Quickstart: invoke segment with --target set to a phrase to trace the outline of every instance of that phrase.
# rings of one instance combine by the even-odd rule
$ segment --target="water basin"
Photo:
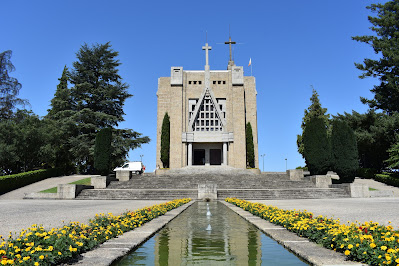
[[[196,202],[157,233],[150,239],[119,261],[114,264],[119,266],[134,265],[254,265],[308,265],[275,241],[268,237],[253,225],[249,223],[219,202]]]

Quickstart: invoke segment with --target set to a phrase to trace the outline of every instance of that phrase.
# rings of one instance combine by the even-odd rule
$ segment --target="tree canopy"
[[[161,134],[161,149],[160,153],[162,163],[164,168],[169,168],[170,150],[170,119],[168,113],[166,112],[164,116],[162,125]]]
[[[310,120],[314,117],[318,117],[322,118],[328,127],[330,114],[326,114],[327,110],[327,108],[322,108],[321,104],[319,100],[319,96],[316,90],[312,87],[312,95],[310,99],[311,103],[311,104],[304,112],[304,117],[303,117],[301,126],[303,133],[306,127],[306,126]],[[297,141],[298,151],[304,158],[304,146],[303,142],[302,135],[297,135]]]
[[[374,35],[356,36],[351,39],[368,44],[373,48],[375,53],[381,56],[379,60],[366,58],[362,63],[355,63],[356,67],[364,73],[359,78],[372,77],[377,77],[381,83],[370,90],[374,93],[374,99],[369,99],[361,98],[362,102],[367,104],[372,108],[377,108],[386,111],[389,115],[399,111],[399,0],[388,1],[384,4],[373,4],[366,7],[378,15],[374,17],[370,16],[367,18],[373,26],[369,28],[376,34]]]
[[[250,122],[249,121],[246,125],[246,154],[247,166],[253,168],[255,167],[255,162],[254,147],[253,136],[252,127]]]
[[[4,52],[0,53],[0,120],[4,119],[8,119],[12,117],[14,111],[18,105],[24,105],[28,104],[28,101],[18,97],[19,92],[22,86],[17,79],[9,76],[9,73],[15,71],[15,67],[11,62],[12,51],[9,50]]]

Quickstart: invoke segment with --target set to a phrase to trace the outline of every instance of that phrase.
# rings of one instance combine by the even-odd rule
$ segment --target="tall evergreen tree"
[[[160,150],[161,156],[160,160],[161,159],[164,168],[169,168],[170,158],[170,119],[168,113],[166,112],[164,116],[162,125],[161,134],[161,152]]]
[[[388,165],[389,168],[394,169],[399,169],[399,135],[397,135],[397,140],[391,147],[388,151],[389,153],[389,158],[385,161]]]
[[[302,127],[302,133],[304,132],[307,124],[313,117],[321,117],[324,121],[328,127],[330,114],[326,114],[327,110],[327,108],[322,108],[321,104],[319,100],[319,96],[316,90],[315,90],[312,85],[312,95],[310,99],[311,103],[311,104],[304,112],[304,116],[302,120],[301,129]],[[298,151],[304,158],[304,151],[303,136],[301,135],[297,135],[297,143]]]
[[[15,70],[15,68],[10,59],[12,54],[12,50],[9,50],[4,52],[0,53],[0,120],[4,120],[9,119],[12,117],[14,111],[18,105],[23,105],[29,104],[27,100],[22,99],[17,97],[22,86],[17,79],[9,76],[9,73]]]
[[[94,167],[98,173],[104,176],[108,175],[111,169],[110,170],[111,157],[112,149],[111,151],[112,133],[112,129],[110,128],[104,128],[99,131],[96,136],[95,142],[94,155]]]
[[[71,92],[69,88],[68,87],[68,69],[65,65],[61,78],[59,78],[60,83],[57,86],[56,93],[55,91],[54,97],[51,101],[51,107],[48,111],[48,115],[47,116],[54,119],[58,119],[67,117],[70,115],[64,113],[70,111],[73,109],[73,102]]]
[[[332,156],[332,168],[340,177],[340,182],[345,183],[349,183],[353,182],[359,165],[358,157],[358,153],[356,141],[356,137],[353,130],[349,126],[346,122],[339,120],[334,120],[332,123],[331,144]]]
[[[367,58],[363,60],[363,64],[355,63],[356,67],[364,73],[359,78],[371,77],[376,77],[380,80],[380,84],[376,86],[370,91],[374,93],[374,99],[370,99],[361,98],[362,102],[367,104],[372,108],[378,108],[386,111],[389,115],[395,112],[399,112],[399,25],[399,0],[388,1],[384,4],[373,4],[366,7],[378,15],[375,17],[369,16],[368,19],[373,26],[370,28],[376,35],[356,36],[351,39],[371,45],[375,53],[381,55],[380,59],[376,60]]]
[[[324,119],[320,117],[312,117],[307,123],[303,135],[304,152],[303,152],[305,160],[309,170],[312,175],[324,175],[330,169],[331,165],[331,147],[330,142],[328,138],[327,131],[327,127]]]
[[[117,127],[120,122],[124,121],[123,116],[124,115],[123,106],[126,99],[133,96],[127,92],[128,85],[122,82],[122,78],[118,73],[118,67],[121,63],[116,58],[119,53],[111,49],[110,43],[98,44],[91,46],[83,45],[76,55],[78,60],[73,63],[73,68],[70,74],[70,83],[72,84],[71,93],[73,104],[73,112],[72,116],[77,126],[78,134],[69,140],[72,146],[71,150],[80,165],[84,167],[93,166],[93,155],[95,136],[97,131],[107,127]],[[149,137],[141,137],[141,134],[125,128],[123,131],[114,135],[123,138],[123,141],[113,141],[114,145],[123,143],[126,147],[122,147],[117,151],[121,151],[125,158],[128,150],[132,147],[138,147],[142,144],[150,141]]]
[[[246,156],[247,164],[250,168],[254,168],[255,166],[254,144],[253,140],[253,136],[252,127],[250,122],[249,121],[246,125]]]

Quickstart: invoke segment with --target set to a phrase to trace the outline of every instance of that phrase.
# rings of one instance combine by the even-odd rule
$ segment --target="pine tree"
[[[24,106],[28,104],[28,101],[17,97],[22,86],[17,79],[9,76],[9,72],[15,71],[15,68],[11,62],[10,57],[11,59],[12,51],[10,50],[4,52],[0,53],[0,120],[6,120],[11,118],[17,106],[20,105]]]
[[[396,135],[396,143],[394,143],[388,151],[389,153],[389,158],[385,161],[388,165],[389,168],[395,169],[399,169],[399,135]]]
[[[359,166],[358,153],[355,133],[349,126],[346,122],[339,120],[334,120],[332,124],[331,142],[332,156],[332,168],[340,177],[340,182],[345,183],[349,183],[353,182],[356,174],[356,172]]]
[[[247,164],[250,168],[254,168],[255,166],[254,146],[253,138],[252,127],[250,122],[249,121],[246,125],[246,154]]]
[[[399,112],[399,61],[398,57],[399,51],[399,0],[388,1],[384,4],[373,4],[366,8],[378,14],[376,17],[369,16],[368,19],[372,26],[370,29],[375,32],[375,35],[361,36],[352,37],[351,39],[368,44],[372,47],[375,53],[382,57],[377,60],[365,58],[363,64],[355,63],[356,67],[364,73],[359,78],[371,77],[378,77],[381,83],[370,90],[375,94],[373,99],[369,100],[361,97],[362,102],[367,104],[372,108],[384,109],[389,115],[395,112]]]
[[[104,176],[108,175],[110,171],[111,156],[112,150],[111,151],[112,133],[112,129],[110,128],[104,128],[99,131],[96,136],[95,142],[94,155],[94,167],[98,173]]]
[[[161,159],[164,168],[169,168],[170,156],[170,121],[167,111],[164,116],[162,125],[161,134],[161,152],[160,150],[161,156],[160,160]]]
[[[331,165],[331,147],[330,142],[327,135],[327,127],[324,119],[320,117],[312,117],[307,123],[303,135],[303,140],[304,150],[303,152],[305,160],[309,170],[312,175],[324,175],[330,169]]]
[[[64,117],[69,115],[64,115],[66,110],[67,112],[73,110],[73,104],[71,92],[69,88],[68,87],[68,69],[65,65],[61,78],[59,79],[60,83],[57,86],[56,93],[55,91],[54,97],[51,101],[51,109],[48,110],[48,117],[55,119],[63,118]]]
[[[312,85],[312,95],[310,99],[311,103],[311,104],[304,112],[304,116],[302,120],[301,129],[302,127],[302,132],[304,132],[307,124],[313,117],[319,117],[323,118],[324,121],[327,126],[329,125],[329,119],[330,115],[326,114],[327,110],[327,108],[322,108],[319,100],[319,96],[316,90],[315,90]],[[297,141],[298,151],[304,158],[304,153],[303,136],[301,135],[297,135]]]

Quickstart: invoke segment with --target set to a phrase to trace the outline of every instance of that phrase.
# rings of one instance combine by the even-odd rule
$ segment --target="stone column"
[[[188,160],[187,164],[188,166],[192,166],[192,144],[190,141],[188,144]]]
[[[227,142],[223,142],[223,165],[227,165]]]

